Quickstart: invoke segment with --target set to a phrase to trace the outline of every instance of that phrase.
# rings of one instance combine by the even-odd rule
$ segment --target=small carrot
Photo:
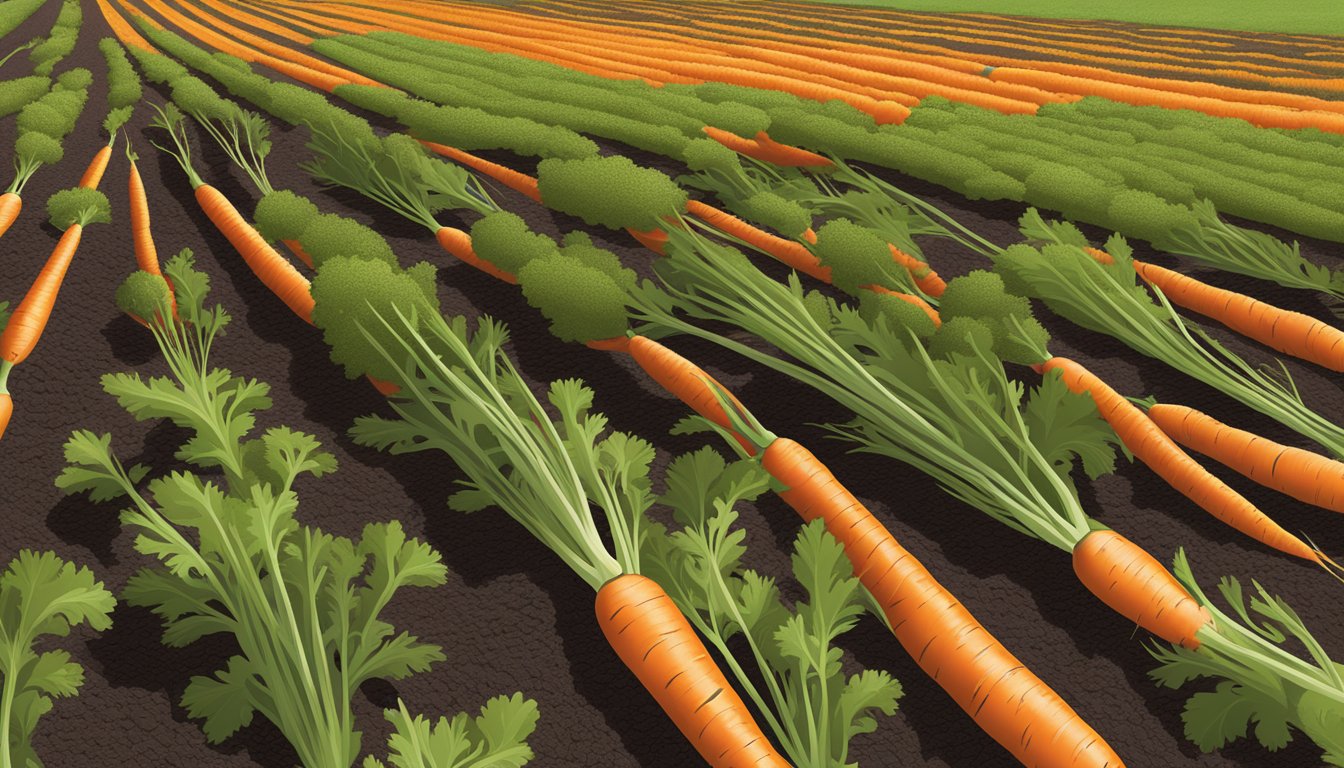
[[[1096,530],[1087,534],[1074,548],[1072,556],[1074,570],[1080,581],[1097,597],[1114,610],[1164,640],[1196,650],[1200,643],[1195,633],[1211,622],[1211,616],[1156,558],[1127,538],[1113,530]]]
[[[298,316],[311,324],[311,315],[314,304],[310,290],[310,283],[249,224],[223,194],[208,184],[200,183],[194,193],[199,206],[220,233],[226,237],[256,276],[288,307]]]
[[[300,242],[294,239],[286,239],[281,241],[298,259],[311,269],[314,263],[311,256],[305,250]]]
[[[768,254],[793,269],[826,282],[830,282],[830,270],[821,264],[816,257],[801,243],[784,239],[760,229],[732,215],[700,201],[692,200],[687,203],[686,212],[718,230]]]
[[[18,217],[22,208],[22,199],[17,193],[7,192],[0,196],[0,236],[4,235]]]
[[[917,287],[927,295],[936,298],[940,297],[946,289],[946,283],[941,276],[926,263],[906,253],[892,244],[888,244],[894,260],[909,271]]]
[[[1320,554],[1297,537],[1286,531],[1240,494],[1211,474],[1187,454],[1136,406],[1078,363],[1062,357],[1053,357],[1040,367],[1042,374],[1059,369],[1064,384],[1074,393],[1090,395],[1102,416],[1129,450],[1173,487],[1218,519],[1268,546],[1315,563],[1325,562]]]
[[[861,583],[871,592],[892,627],[893,634],[915,661],[987,733],[1026,766],[1123,766],[1123,761],[1071,707],[988,632],[954,596],[946,590],[832,474],[829,469],[803,446],[786,438],[777,438],[763,451],[762,466],[787,489],[778,494],[807,521],[822,517],[828,531],[840,541]]]
[[[8,392],[0,391],[0,438],[3,438],[8,425],[11,419],[13,411],[13,404],[11,395]],[[3,389],[3,385],[0,385],[0,389]]]
[[[731,132],[706,125],[702,130],[709,137],[738,153],[748,157],[778,166],[789,167],[828,167],[834,165],[831,160],[821,155],[796,147],[773,141],[765,131],[758,132],[754,139],[746,139]]]
[[[78,186],[87,189],[97,189],[109,163],[113,146],[109,143],[103,147],[95,154],[81,178]]]
[[[13,366],[22,363],[34,349],[42,334],[53,310],[61,286],[81,240],[83,224],[77,222],[69,224],[27,293],[10,318],[0,338],[0,360]]]
[[[1147,283],[1158,288],[1172,303],[1215,320],[1240,334],[1285,354],[1309,361],[1335,371],[1344,372],[1344,331],[1304,314],[1283,309],[1236,292],[1215,287],[1169,269],[1137,260],[1131,261],[1137,274]],[[1089,247],[1086,251],[1101,263],[1111,263],[1112,257],[1104,251]]]
[[[535,178],[456,148],[432,142],[421,140],[420,143],[435,153],[444,156],[484,174],[537,202],[541,202],[541,195]]]
[[[1146,413],[1168,436],[1185,447],[1207,456],[1257,482],[1301,501],[1338,512],[1344,512],[1344,464],[1316,453],[1277,443],[1249,432],[1228,426],[1201,412],[1185,406],[1154,403]]]
[[[789,764],[775,751],[684,615],[661,587],[651,579],[637,574],[626,574],[606,582],[597,592],[595,603],[596,619],[608,642],[625,665],[631,670],[709,765],[718,767],[787,768]]]
[[[127,153],[130,167],[128,185],[130,218],[132,230],[134,251],[138,268],[142,271],[156,275],[162,275],[150,224],[150,212],[144,184],[136,163],[137,157],[131,150],[128,142]]]
[[[500,269],[493,264],[483,259],[476,254],[473,248],[470,235],[465,231],[452,227],[444,226],[436,231],[436,239],[444,250],[458,259],[498,279],[510,284],[518,284],[516,276]]]

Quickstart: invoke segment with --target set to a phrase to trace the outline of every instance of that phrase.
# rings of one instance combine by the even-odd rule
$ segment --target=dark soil
[[[260,426],[287,425],[316,434],[342,463],[335,476],[302,482],[300,520],[351,537],[369,520],[398,519],[441,551],[453,574],[444,589],[409,591],[391,607],[391,622],[447,649],[449,660],[404,682],[369,684],[354,701],[366,749],[380,753],[387,728],[378,711],[402,697],[412,711],[435,715],[475,709],[488,697],[521,689],[541,703],[535,765],[666,768],[697,764],[694,753],[606,646],[592,618],[592,590],[505,516],[491,511],[464,517],[445,508],[458,471],[443,455],[394,458],[355,446],[345,435],[355,416],[388,410],[364,381],[349,381],[328,358],[317,332],[298,321],[262,287],[198,210],[179,167],[150,146],[149,110],[140,108],[129,130],[149,192],[156,240],[162,255],[190,246],[214,281],[213,297],[236,317],[215,362],[270,383],[275,404]],[[1133,766],[1306,766],[1318,764],[1319,751],[1301,737],[1277,755],[1246,743],[1202,756],[1181,734],[1182,695],[1152,685],[1145,637],[1081,590],[1063,553],[1010,531],[942,493],[930,479],[885,459],[847,454],[811,423],[844,417],[838,409],[781,377],[704,344],[675,343],[736,391],[772,430],[801,439],[822,457],[909,549],[1030,667],[1059,691]],[[17,413],[0,447],[5,562],[21,548],[49,549],[91,566],[114,591],[148,561],[119,528],[115,507],[62,496],[51,483],[63,466],[61,444],[76,427],[114,433],[120,457],[167,467],[182,435],[170,426],[136,422],[100,390],[99,375],[115,371],[164,372],[148,333],[116,311],[112,291],[134,265],[126,210],[126,161],[118,151],[102,185],[114,206],[115,224],[89,228],[42,344],[11,380]],[[59,701],[38,727],[37,748],[49,766],[293,766],[295,757],[272,726],[260,719],[221,746],[210,746],[176,702],[192,676],[214,672],[230,652],[229,642],[214,640],[175,650],[160,645],[158,621],[145,611],[120,606],[112,629],[96,637],[85,631],[60,642],[89,672],[80,697]],[[511,324],[517,363],[534,382],[583,375],[615,426],[655,440],[663,460],[702,441],[667,434],[685,410],[621,360],[554,340],[516,291],[444,256],[427,233],[348,194],[317,191],[296,165],[306,158],[301,131],[276,130],[270,167],[273,180],[313,196],[320,206],[371,223],[388,236],[402,259],[439,263],[443,298],[453,313],[489,313]],[[1140,466],[1125,466],[1113,476],[1081,487],[1087,509],[1165,560],[1183,545],[1206,589],[1224,575],[1258,579],[1291,602],[1335,657],[1344,658],[1338,584],[1321,571],[1258,546],[1208,517]],[[874,620],[844,638],[851,663],[890,670],[906,686],[900,712],[857,740],[852,757],[865,766],[1010,766],[1011,758],[979,732]],[[27,190],[25,213],[4,239],[0,297],[19,298],[59,236],[43,222],[42,202],[55,190],[72,185],[102,142],[97,126],[105,112],[104,68],[94,43],[109,33],[94,3],[87,3],[85,28],[72,62],[96,73],[91,101],[59,167],[42,169]],[[1188,404],[1289,443],[1302,441],[1201,384],[1102,338],[1055,321],[1055,351],[1078,357],[1125,393]],[[797,519],[772,497],[745,515],[752,565],[783,578]],[[1344,552],[1338,519],[1227,475],[1230,482],[1292,531],[1305,531],[1328,552]],[[1016,206],[974,204],[902,179],[993,239],[1011,241]],[[198,170],[247,212],[255,192],[210,144],[199,140]],[[1306,399],[1328,416],[1344,413],[1339,379],[1306,364],[1288,363]],[[1202,271],[1210,280],[1325,319],[1330,316],[1316,296]],[[555,234],[578,224],[502,191],[499,198],[538,228]],[[930,242],[928,258],[950,276],[982,265],[942,244]],[[610,232],[592,233],[633,265],[648,266],[649,254]],[[12,36],[19,41],[43,32],[56,16],[52,2]],[[1306,242],[1308,256],[1338,265],[1337,246]],[[1226,343],[1258,361],[1270,359],[1261,350],[1228,337]],[[0,123],[0,147],[12,147],[13,119]],[[17,58],[3,75],[25,75],[26,60]]]

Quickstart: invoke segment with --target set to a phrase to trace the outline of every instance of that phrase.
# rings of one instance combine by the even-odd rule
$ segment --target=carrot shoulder
[[[1280,444],[1249,432],[1228,426],[1197,410],[1181,405],[1157,404],[1148,408],[1148,416],[1169,436],[1181,445],[1207,456],[1257,482],[1301,501],[1338,512],[1344,512],[1344,463],[1310,451]]]
[[[676,604],[657,583],[641,575],[625,574],[606,583],[598,591],[595,603],[596,618],[610,646],[650,693],[708,764],[717,768],[788,768],[788,763],[774,749]]]
[[[1136,406],[1078,363],[1061,357],[1054,357],[1042,365],[1042,373],[1060,369],[1065,384],[1071,391],[1090,395],[1104,418],[1129,450],[1173,487],[1218,519],[1266,545],[1313,562],[1322,562],[1319,554],[1296,536],[1286,531],[1236,491],[1211,474],[1185,452]]]
[[[1200,645],[1196,633],[1212,620],[1209,614],[1152,555],[1119,533],[1109,530],[1096,530],[1084,537],[1073,549],[1073,567],[1080,581],[1096,596],[1114,610],[1164,640],[1194,649]]]
[[[862,584],[871,592],[887,618],[898,641],[914,660],[984,731],[1026,766],[1117,768],[1124,762],[1086,722],[1056,693],[1001,644],[890,533],[806,448],[788,438],[778,438],[763,452],[762,461],[767,472],[787,488],[779,495],[807,521],[822,517],[829,532],[840,541]]]

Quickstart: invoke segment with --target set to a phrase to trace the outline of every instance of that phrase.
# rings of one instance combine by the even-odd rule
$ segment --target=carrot
[[[113,145],[109,144],[100,149],[94,156],[82,176],[78,186],[82,188],[97,189],[109,163]]]
[[[746,139],[730,132],[710,126],[705,126],[702,130],[706,135],[728,148],[742,155],[779,166],[790,167],[826,167],[834,164],[831,160],[821,155],[788,145],[775,142],[765,131],[758,132],[754,139]]]
[[[742,404],[711,376],[695,364],[661,344],[642,335],[635,335],[622,345],[618,343],[596,342],[597,348],[618,349],[625,352],[662,388],[676,397],[702,417],[732,433],[735,439],[750,456],[759,452],[756,446],[733,429],[733,425],[723,407],[715,387],[740,408]]]
[[[281,241],[287,248],[309,268],[313,268],[313,262],[312,258],[304,249],[298,240],[291,239],[287,239]]]
[[[3,438],[8,425],[11,419],[13,411],[13,404],[11,395],[7,392],[0,392],[0,438]]]
[[[1277,443],[1249,432],[1228,426],[1197,410],[1181,405],[1155,404],[1148,408],[1147,414],[1164,432],[1178,443],[1213,459],[1257,482],[1301,501],[1338,512],[1344,512],[1344,464],[1313,452]]]
[[[930,319],[936,328],[942,325],[940,314],[921,297],[903,292],[895,291],[880,285],[873,284],[860,287],[884,295],[897,298],[921,309]]]
[[[1161,563],[1131,540],[1112,530],[1094,530],[1086,535],[1074,548],[1072,557],[1074,570],[1080,581],[1096,596],[1111,608],[1162,639],[1192,649],[1198,648],[1199,642],[1196,633],[1211,622],[1211,617]]]
[[[0,196],[0,236],[4,235],[18,217],[22,208],[22,199],[17,193],[7,192]]]
[[[494,277],[510,284],[517,284],[517,276],[500,269],[477,255],[472,246],[470,235],[462,230],[452,227],[443,226],[436,231],[436,239],[445,251],[462,261]]]
[[[537,180],[535,178],[456,148],[420,139],[421,144],[435,153],[444,156],[484,174],[537,202],[542,202]]]
[[[787,488],[778,495],[806,520],[824,519],[827,530],[841,542],[859,580],[873,594],[901,645],[980,727],[1026,766],[1123,766],[1123,761],[1071,707],[988,632],[890,533],[804,446],[786,438],[778,438],[764,451],[761,462],[768,473]]]
[[[150,215],[146,191],[136,163],[136,156],[127,149],[130,167],[128,185],[130,218],[132,230],[134,252],[138,267],[142,271],[156,275],[162,275],[156,248],[153,239],[150,224]]]
[[[241,215],[225,196],[212,186],[203,183],[195,188],[195,197],[201,209],[215,226],[218,231],[226,237],[256,276],[293,312],[310,324],[314,302],[311,295],[309,281],[300,274],[291,263],[277,252]]]
[[[120,42],[129,47],[133,47],[153,53],[158,52],[143,36],[139,34],[111,4],[108,0],[95,0],[106,22]]]
[[[946,289],[946,283],[941,276],[926,263],[917,259],[901,250],[894,245],[888,244],[894,260],[909,271],[917,287],[927,295],[936,298],[940,297]]]
[[[1169,269],[1134,259],[1132,263],[1137,274],[1147,283],[1158,288],[1172,303],[1215,320],[1240,334],[1276,350],[1317,364],[1335,371],[1344,371],[1344,332],[1304,314],[1282,309],[1237,292],[1215,287]],[[1086,252],[1100,263],[1109,264],[1114,260],[1105,250],[1086,248]]]
[[[686,207],[686,212],[718,230],[768,254],[793,269],[829,283],[831,270],[821,264],[815,256],[801,243],[784,239],[764,231],[732,215],[699,201],[691,200]]]
[[[1245,498],[1206,470],[1186,453],[1137,407],[1084,367],[1069,359],[1054,356],[1040,367],[1043,374],[1055,370],[1061,371],[1063,381],[1070,391],[1091,395],[1101,415],[1111,426],[1127,448],[1173,487],[1218,519],[1268,546],[1315,563],[1325,563],[1320,554],[1297,537],[1282,528]]]
[[[77,222],[70,225],[65,231],[24,298],[12,315],[0,338],[0,362],[16,365],[23,362],[34,349],[44,330],[52,311],[65,275],[80,243],[83,226]]]
[[[642,245],[660,255],[665,254],[665,247],[668,240],[668,233],[661,228],[652,230],[636,230],[628,227],[626,231]]]
[[[709,765],[719,767],[788,768],[789,763],[777,754],[686,618],[658,583],[638,574],[624,574],[605,583],[597,592],[595,603],[596,619],[608,642],[624,664],[631,670]]]

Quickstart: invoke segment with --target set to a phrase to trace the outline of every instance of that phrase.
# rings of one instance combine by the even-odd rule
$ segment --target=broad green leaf
[[[204,719],[203,730],[210,743],[219,743],[250,723],[256,708],[257,692],[265,688],[263,670],[257,669],[252,662],[241,656],[232,656],[225,668],[212,677],[197,676],[192,678],[183,695],[181,703],[191,717]]]
[[[1114,430],[1101,418],[1092,398],[1070,392],[1059,374],[1054,372],[1044,377],[1039,387],[1034,389],[1023,410],[1023,418],[1032,442],[1044,457],[1054,466],[1061,476],[1068,476],[1075,456],[1081,459],[1084,471],[1091,480],[1115,470],[1115,447],[1119,442]]]

